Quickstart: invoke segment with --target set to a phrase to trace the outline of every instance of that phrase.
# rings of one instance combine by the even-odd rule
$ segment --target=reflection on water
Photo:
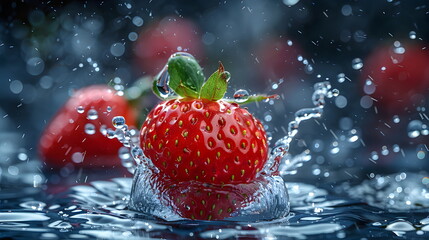
[[[26,187],[14,190],[10,189],[0,192],[0,237],[55,239],[84,239],[88,238],[109,239],[134,239],[139,238],[156,239],[163,238],[174,239],[183,238],[226,239],[244,237],[255,239],[271,239],[288,237],[299,239],[324,238],[328,239],[337,238],[368,238],[372,237],[391,238],[397,235],[424,239],[429,237],[429,220],[426,207],[422,206],[409,213],[409,205],[398,205],[393,211],[386,205],[370,206],[361,201],[366,198],[361,188],[369,189],[373,180],[352,187],[343,185],[350,197],[329,193],[329,189],[322,189],[308,184],[298,183],[287,183],[291,204],[291,212],[287,217],[271,221],[254,222],[202,221],[178,221],[168,222],[127,209],[132,183],[132,178],[116,178],[108,181],[97,181],[73,186],[65,191],[55,191],[54,186],[49,187],[47,192],[40,188]],[[398,183],[410,186],[418,175],[407,173],[407,177]],[[407,194],[409,199],[420,196],[420,192],[412,191]],[[384,177],[388,179],[398,175]],[[59,192],[50,195],[49,192]]]

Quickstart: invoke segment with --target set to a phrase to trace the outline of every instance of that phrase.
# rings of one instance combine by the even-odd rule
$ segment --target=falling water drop
[[[337,76],[337,80],[339,83],[343,83],[344,82],[346,78],[345,79],[345,74],[343,73],[339,73]]]
[[[168,65],[165,65],[164,67],[157,76],[156,79],[156,86],[162,98],[166,98],[169,96],[173,94],[173,92],[168,85],[169,84],[170,76],[168,72]]]
[[[411,138],[415,138],[419,136],[420,136],[421,131],[422,127],[422,122],[419,120],[412,120],[408,125],[408,136]]]
[[[416,39],[416,32],[414,31],[410,31],[409,34],[409,38],[412,39]]]
[[[352,60],[352,68],[356,70],[360,70],[363,66],[363,62],[360,58],[356,58]]]
[[[398,115],[394,115],[393,118],[393,122],[395,123],[399,123],[400,121],[400,119]]]

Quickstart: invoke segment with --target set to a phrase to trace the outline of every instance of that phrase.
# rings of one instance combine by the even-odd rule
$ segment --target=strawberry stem
[[[163,69],[153,81],[152,90],[160,99],[165,100],[175,98],[173,94],[177,94],[180,97],[196,99],[207,99],[211,101],[216,101],[222,99],[227,91],[228,83],[230,79],[230,72],[226,71],[221,61],[218,68],[206,81],[200,66],[193,56],[185,52],[179,52],[172,55]],[[241,104],[246,104],[264,100],[270,98],[277,98],[279,95],[272,95],[268,96],[264,95],[253,95],[255,96],[250,96],[244,101],[237,102],[232,99],[225,99],[225,101],[234,102]]]
[[[225,101],[230,102],[234,102],[239,104],[240,105],[244,105],[249,103],[262,101],[268,99],[277,99],[280,97],[276,94],[272,95],[254,95],[250,96],[244,101],[242,101],[238,102],[233,99],[225,99]]]

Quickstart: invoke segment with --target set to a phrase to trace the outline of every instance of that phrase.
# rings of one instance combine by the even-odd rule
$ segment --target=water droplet
[[[78,163],[82,163],[84,159],[85,155],[83,153],[79,152],[76,152],[72,154],[71,158],[73,162]]]
[[[339,73],[337,76],[337,81],[340,83],[342,83],[346,80],[345,75],[344,73]]]
[[[168,65],[165,65],[164,67],[157,76],[156,79],[156,85],[161,97],[166,98],[169,96],[173,95],[173,92],[168,85],[170,78],[170,76],[168,72]]]
[[[408,125],[408,136],[411,138],[415,138],[419,136],[420,136],[420,132],[422,128],[422,122],[419,120],[412,120]]]
[[[111,54],[116,57],[118,57],[122,56],[125,52],[125,48],[124,44],[120,43],[115,43],[111,45],[110,50]]]
[[[173,54],[169,57],[171,58],[179,56],[187,57],[195,59],[193,55],[187,52],[177,52]]]
[[[118,128],[123,128],[125,124],[125,118],[122,116],[116,116],[112,119],[112,123],[115,128],[120,129]]]
[[[94,109],[90,109],[87,114],[87,119],[92,120],[96,120],[98,117],[98,112]]]
[[[113,131],[113,130],[108,128],[106,131],[106,136],[110,139],[116,138],[115,137],[115,131]]]
[[[389,150],[388,150],[387,146],[382,146],[381,154],[385,156],[387,156],[389,154]]]
[[[425,158],[426,154],[423,150],[421,150],[417,152],[417,158],[421,160]]]
[[[405,49],[399,41],[395,41],[394,43],[394,47],[393,52],[397,54],[403,54],[405,53]]]
[[[102,135],[106,136],[107,134],[107,126],[103,124],[104,125],[101,125],[99,130]]]
[[[140,27],[142,26],[144,22],[142,18],[138,16],[135,16],[132,20],[132,22],[135,26]]]
[[[143,151],[140,147],[136,146],[132,148],[131,153],[135,161],[140,161],[141,159],[144,155]]]
[[[248,100],[249,96],[249,95],[248,91],[243,89],[241,89],[237,90],[234,94],[233,97],[235,101],[235,102],[240,103],[242,103]]]
[[[333,97],[338,97],[340,92],[338,89],[334,89],[330,92],[332,92]]]
[[[314,68],[313,67],[311,64],[307,64],[304,69],[307,74],[309,74],[313,73]]]
[[[288,6],[290,7],[298,3],[300,1],[298,0],[283,0],[283,3]]]
[[[118,152],[118,155],[120,159],[127,159],[131,157],[130,153],[128,148],[124,147],[121,147]]]
[[[79,113],[83,113],[84,111],[84,107],[82,106],[78,106],[77,109],[78,114]]]
[[[416,32],[414,31],[410,31],[409,34],[409,38],[412,39],[416,39]]]
[[[352,68],[356,70],[358,70],[362,68],[363,67],[363,63],[362,59],[358,58],[356,58],[352,60]]]
[[[106,108],[107,112],[111,112],[112,109],[111,106],[107,106],[107,110]]]
[[[393,152],[398,153],[400,150],[400,148],[398,144],[394,144],[392,148],[393,150]]]
[[[86,124],[84,129],[86,134],[91,135],[95,134],[96,130],[95,132],[95,126],[93,124],[89,123]]]
[[[393,118],[393,122],[395,123],[399,123],[400,121],[400,119],[398,115],[394,115]]]
[[[415,229],[413,225],[409,222],[401,219],[402,220],[399,220],[386,226],[386,230],[395,231],[415,231]]]
[[[421,131],[421,135],[427,136],[428,134],[429,136],[429,130],[427,125],[425,124],[423,124],[422,127]]]
[[[374,152],[371,152],[371,159],[375,161],[379,159],[379,156],[377,152],[376,151],[372,151]]]

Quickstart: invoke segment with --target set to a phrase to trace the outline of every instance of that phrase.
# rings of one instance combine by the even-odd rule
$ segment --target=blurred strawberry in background
[[[56,168],[60,168],[70,163],[77,166],[87,168],[92,167],[102,167],[121,166],[121,162],[118,156],[118,151],[122,144],[116,139],[110,139],[105,136],[106,128],[112,128],[112,118],[115,116],[124,116],[128,125],[135,125],[136,121],[136,115],[134,110],[124,97],[117,95],[115,90],[105,85],[93,85],[76,91],[70,99],[65,104],[47,126],[40,140],[39,147],[40,154],[48,167]]]
[[[265,81],[269,79],[276,81],[281,78],[287,78],[303,74],[303,65],[300,61],[303,52],[296,42],[293,41],[286,38],[278,37],[268,38],[260,42],[256,48],[257,64],[258,70]]]
[[[364,92],[374,98],[379,111],[386,114],[400,114],[410,108],[415,108],[423,103],[429,92],[429,50],[426,46],[395,41],[393,44],[385,45],[376,48],[367,58],[364,63],[361,80],[364,85]]]
[[[150,75],[157,75],[164,66],[171,54],[178,52],[189,52],[198,59],[203,59],[203,45],[198,27],[190,20],[171,17],[166,17],[159,21],[154,21],[145,28],[141,32],[135,46],[134,51],[137,57],[137,68],[138,70]]]

